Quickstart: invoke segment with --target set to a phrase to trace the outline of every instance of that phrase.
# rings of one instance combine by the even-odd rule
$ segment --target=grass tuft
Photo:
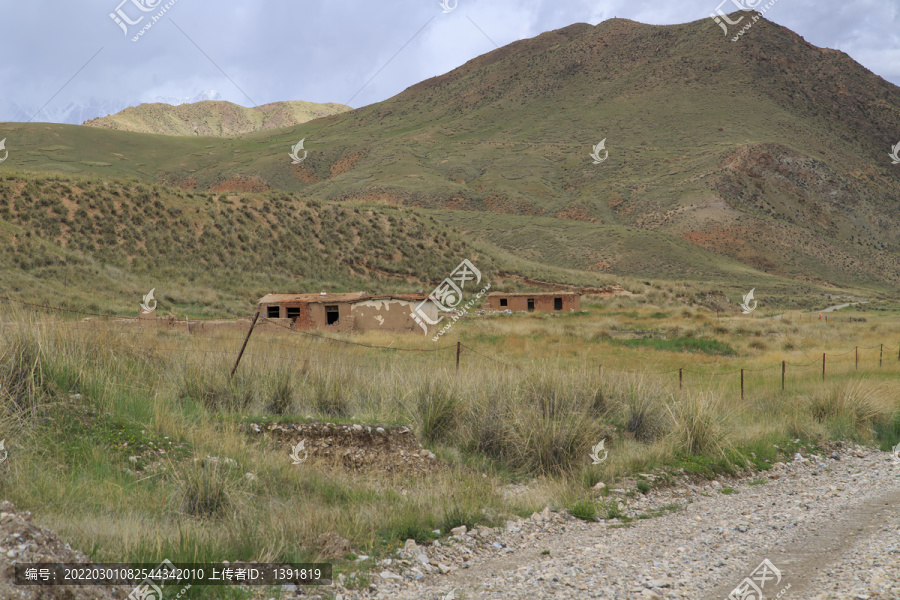
[[[454,390],[451,382],[446,380],[440,381],[429,378],[415,390],[416,402],[416,408],[415,417],[418,433],[423,441],[431,444],[445,440],[456,429],[461,407],[461,402]]]

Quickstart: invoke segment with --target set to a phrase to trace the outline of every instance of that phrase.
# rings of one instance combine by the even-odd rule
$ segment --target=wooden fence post
[[[744,398],[744,370],[742,367],[741,372],[741,399],[743,402]]]
[[[254,315],[250,328],[244,341],[237,357],[230,376],[233,378],[235,372],[240,362],[245,349],[257,321],[261,312],[257,311]]]
[[[601,363],[598,367],[598,375],[602,380],[602,365]]]
[[[786,365],[786,361],[782,360],[782,372],[781,383],[782,391],[786,390],[785,389],[785,377]]]
[[[823,353],[822,366],[822,380],[824,383],[825,379],[825,371],[826,359],[826,355],[827,354]]]
[[[879,368],[882,368],[883,360],[883,344],[884,343],[880,344],[879,364]]]
[[[683,381],[682,368],[679,368],[679,389],[682,389],[683,385]]]
[[[458,374],[460,361],[461,346],[461,342],[457,341],[456,358],[456,371]]]
[[[859,360],[858,351],[858,346],[856,346],[855,349],[855,369],[858,370],[858,364]]]

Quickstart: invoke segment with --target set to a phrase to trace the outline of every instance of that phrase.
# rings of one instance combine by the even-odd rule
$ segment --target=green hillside
[[[48,124],[7,125],[9,158],[0,169],[94,174],[106,177],[138,177],[144,181],[209,192],[276,190],[318,200],[412,206],[450,213],[444,221],[482,223],[482,213],[543,218],[550,230],[576,220],[592,243],[571,255],[570,243],[545,236],[543,258],[528,250],[529,240],[513,231],[523,220],[493,221],[504,233],[502,249],[569,268],[619,274],[707,279],[707,273],[734,274],[738,263],[764,274],[815,283],[893,290],[900,281],[900,173],[885,156],[900,125],[900,89],[874,75],[841,52],[816,48],[785,28],[762,19],[736,44],[708,19],[677,26],[653,26],[615,18],[594,26],[579,24],[514,43],[480,57],[447,74],[423,82],[386,101],[292,127],[231,138],[167,137]],[[287,152],[302,137],[309,155],[301,164],[292,164]],[[588,153],[603,138],[610,158],[594,165]],[[615,231],[633,243],[602,244]]]
[[[186,192],[134,181],[9,175],[0,178],[0,285],[6,294],[26,301],[82,310],[134,314],[140,296],[156,287],[162,313],[196,316],[229,316],[247,314],[259,296],[269,292],[330,291],[414,291],[444,278],[465,257],[487,270],[493,268],[491,259],[470,247],[463,238],[433,221],[400,209],[386,208],[379,210],[302,201],[282,193],[222,195]]]

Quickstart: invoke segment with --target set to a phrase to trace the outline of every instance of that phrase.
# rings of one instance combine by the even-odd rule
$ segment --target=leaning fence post
[[[258,310],[254,315],[250,328],[240,350],[230,375],[232,379],[235,372],[240,362],[245,349],[256,323],[260,313]]]
[[[461,342],[457,341],[456,356],[456,371],[458,374],[460,361],[461,346]]]

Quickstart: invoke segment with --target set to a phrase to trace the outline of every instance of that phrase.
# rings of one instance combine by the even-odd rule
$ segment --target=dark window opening
[[[286,315],[288,319],[295,319],[299,317],[301,313],[300,307],[286,307]]]
[[[559,311],[563,309],[563,299],[561,298],[554,298],[554,309]]]
[[[339,308],[335,305],[330,306],[325,306],[326,317],[326,321],[327,325],[334,325],[338,323],[339,317]]]
[[[527,298],[527,310],[530,311],[534,311],[535,307],[535,302],[533,298],[529,298],[528,300]]]
[[[507,307],[508,305],[508,300],[505,298],[501,298],[499,301],[499,305],[502,307]]]
[[[280,318],[280,306],[271,306],[271,305],[267,307],[266,318]]]

